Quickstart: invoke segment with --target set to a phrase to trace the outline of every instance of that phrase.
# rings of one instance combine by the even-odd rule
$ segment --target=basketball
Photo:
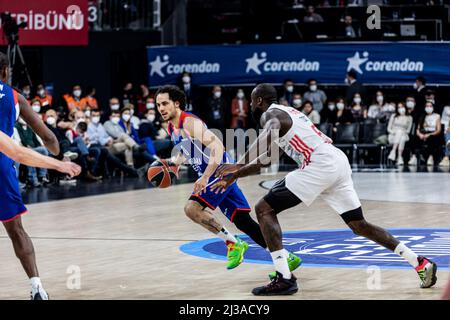
[[[147,177],[150,182],[156,187],[162,188],[166,188],[170,186],[175,179],[177,178],[178,174],[178,166],[173,166],[169,165],[167,161],[163,160],[159,160],[152,163],[149,168],[147,172]]]

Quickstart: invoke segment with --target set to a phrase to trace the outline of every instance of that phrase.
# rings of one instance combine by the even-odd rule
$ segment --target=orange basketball
[[[156,187],[162,188],[166,188],[170,186],[172,182],[172,178],[167,166],[160,161],[156,161],[152,163],[147,172],[147,177],[150,182]]]

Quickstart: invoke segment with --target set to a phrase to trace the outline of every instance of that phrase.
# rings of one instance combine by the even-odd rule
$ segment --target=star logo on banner
[[[246,73],[249,73],[250,70],[254,71],[256,74],[261,75],[261,71],[259,70],[259,66],[267,60],[266,56],[268,55],[264,52],[261,53],[261,58],[258,58],[258,54],[255,52],[251,58],[247,58],[246,60],[247,64]]]
[[[361,74],[364,72],[360,68],[363,63],[365,63],[368,59],[368,55],[369,55],[367,51],[363,52],[363,58],[361,58],[359,52],[355,52],[354,56],[349,58],[347,58],[348,64],[347,71],[349,71],[352,69],[356,71]]]
[[[168,63],[169,65],[169,59],[168,55],[164,55],[163,58],[164,61],[162,61],[159,55],[158,55],[155,60],[149,63],[151,68],[150,75],[151,76],[156,73],[157,74],[161,77],[165,77],[164,73],[162,72],[162,68],[164,68]]]

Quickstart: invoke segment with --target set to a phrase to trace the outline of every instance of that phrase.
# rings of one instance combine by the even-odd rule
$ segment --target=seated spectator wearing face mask
[[[35,99],[37,99],[40,101],[42,109],[42,113],[44,113],[49,109],[51,109],[52,105],[52,96],[48,94],[48,93],[45,89],[44,85],[42,84],[40,84],[37,86]]]
[[[149,138],[151,139],[157,155],[161,157],[170,157],[170,153],[172,144],[170,139],[167,133],[162,126],[161,120],[157,117],[155,109],[149,109],[146,114],[144,119],[141,121],[141,125],[138,132],[141,139]]]
[[[336,121],[336,105],[335,101],[331,100],[326,104],[326,107],[321,110],[320,115],[321,119],[321,123],[329,123],[334,124]]]
[[[78,153],[69,150],[71,144],[65,135],[65,129],[61,129],[61,128],[57,126],[58,121],[58,116],[55,110],[49,108],[44,115],[43,119],[48,128],[50,129],[57,138],[60,148],[62,154],[67,158],[71,160],[75,160],[78,156]]]
[[[301,112],[308,116],[312,123],[316,125],[316,126],[320,124],[320,117],[319,113],[315,110],[314,109],[312,102],[308,101],[304,101],[300,109]]]
[[[354,96],[352,105],[351,106],[351,110],[353,117],[354,118],[356,122],[363,122],[367,117],[367,108],[363,103],[361,97],[359,93],[356,93]]]
[[[294,84],[292,80],[288,79],[287,79],[283,81],[283,86],[280,97],[279,96],[280,104],[282,100],[286,100],[288,106],[291,106],[292,104],[294,89]]]
[[[246,129],[247,127],[247,121],[249,109],[249,103],[245,96],[243,89],[238,89],[236,95],[232,100],[231,105],[231,115],[232,115],[230,128],[235,129],[239,129],[237,128]]]
[[[303,96],[304,100],[308,100],[308,101],[312,102],[314,109],[315,110],[320,113],[327,99],[325,92],[317,88],[317,81],[314,79],[310,79],[308,82],[308,91],[305,92]]]
[[[27,148],[29,148],[43,155],[48,156],[49,154],[48,150],[46,149],[41,140],[33,131],[22,118],[19,117],[18,121],[15,127],[17,131],[20,138],[21,145]],[[34,187],[38,187],[49,182],[47,175],[48,171],[44,168],[27,167],[28,169],[28,184]]]
[[[403,160],[402,156],[406,143],[409,139],[409,134],[411,130],[413,124],[413,120],[412,116],[406,114],[406,107],[404,103],[399,103],[396,109],[396,113],[392,115],[389,121],[388,128],[388,139],[389,143],[393,146],[391,151],[388,157],[391,161],[395,161],[397,158],[397,165],[403,165]]]
[[[216,129],[220,130],[223,135],[225,128],[225,123],[224,119],[225,115],[225,110],[227,110],[227,104],[222,94],[222,90],[220,86],[214,86],[212,90],[212,96],[208,99],[207,104],[207,121],[208,127],[212,129]]]
[[[355,122],[355,120],[351,111],[349,107],[348,109],[345,104],[345,100],[342,98],[337,98],[336,101],[336,108],[335,121],[333,129],[334,132],[337,132],[337,126],[342,125],[350,124]]]
[[[74,85],[72,89],[72,93],[65,94],[63,97],[66,104],[66,108],[69,112],[69,113],[73,111],[74,110],[84,111],[85,108],[87,103],[85,98],[82,97],[82,91],[81,86],[77,84],[78,85]]]
[[[416,130],[417,142],[418,153],[423,156],[423,158],[427,163],[427,165],[437,165],[439,162],[439,158],[441,154],[441,150],[442,148],[440,136],[441,130],[441,124],[440,115],[434,112],[434,108],[433,103],[428,101],[425,105],[425,109],[426,115],[422,117]]]
[[[387,123],[393,114],[395,114],[396,110],[396,107],[394,102],[388,102],[382,107],[380,115],[379,120],[381,123]]]
[[[107,121],[109,121],[112,113],[115,112],[120,112],[120,102],[118,98],[114,97],[111,97],[109,101],[107,110],[104,111],[101,117],[101,122],[104,123]]]
[[[382,91],[377,91],[376,94],[375,98],[373,102],[370,106],[367,113],[367,118],[370,119],[378,120],[382,117],[382,113],[383,107],[384,109],[387,104],[385,101],[385,99]]]
[[[302,106],[302,98],[300,93],[294,93],[293,96],[292,103],[292,107],[297,109],[300,110]]]
[[[178,79],[178,87],[185,93],[186,97],[186,105],[184,110],[198,115],[200,110],[198,105],[199,103],[199,98],[198,89],[196,85],[194,85],[192,74],[188,72],[182,72]]]
[[[141,121],[135,114],[135,108],[133,104],[127,104],[126,107],[127,108],[130,110],[130,114],[131,116],[130,121],[132,125],[135,130],[139,130],[140,123]]]
[[[38,99],[33,99],[30,104],[34,112],[35,112],[41,116],[42,118],[43,112],[40,100]]]

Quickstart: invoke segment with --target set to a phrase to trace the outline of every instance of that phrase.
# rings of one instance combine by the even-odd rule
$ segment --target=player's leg
[[[11,239],[16,256],[20,261],[27,275],[30,279],[31,285],[31,296],[33,300],[47,300],[48,296],[43,287],[38,272],[33,244],[23,227],[21,217],[19,215],[14,219],[3,223],[8,235]]]

